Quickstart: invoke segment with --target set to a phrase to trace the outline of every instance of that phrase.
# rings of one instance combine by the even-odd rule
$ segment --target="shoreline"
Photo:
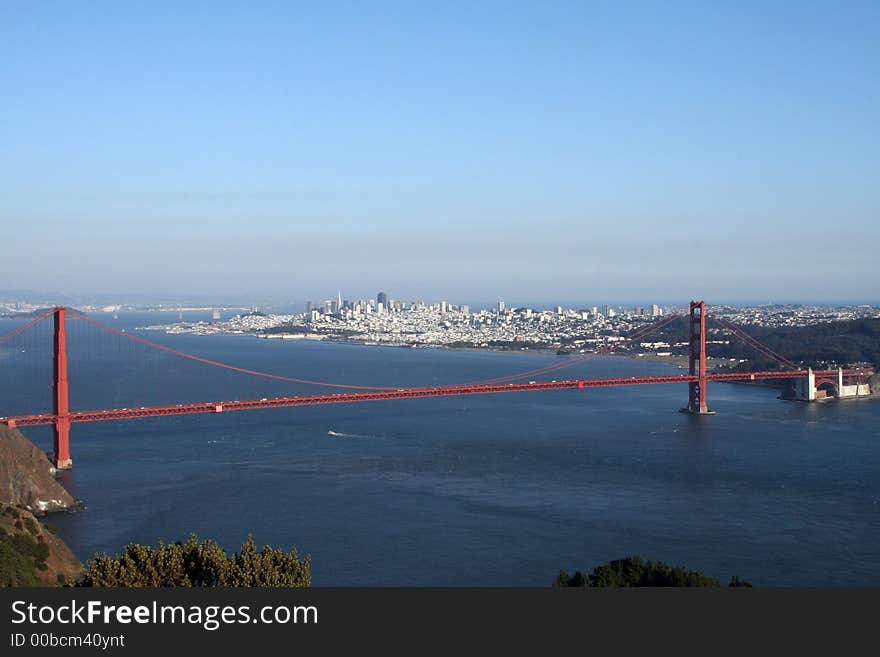
[[[314,343],[318,342],[342,345],[365,347],[380,347],[394,349],[411,349],[440,350],[489,353],[554,355],[561,359],[578,359],[585,360],[596,357],[609,357],[624,358],[634,361],[643,361],[666,364],[678,370],[686,370],[688,366],[688,355],[679,355],[661,356],[649,353],[612,352],[604,353],[574,350],[566,354],[554,353],[562,347],[552,346],[529,346],[524,348],[477,346],[457,346],[445,344],[411,343],[384,343],[341,338],[325,337],[320,334],[309,334],[316,337],[300,337],[304,334],[288,334],[297,338],[268,337],[273,334],[253,332],[220,332],[205,334],[187,332],[173,333],[162,331],[167,335],[200,335],[204,337],[219,336],[235,336],[286,341]],[[779,389],[780,386],[772,381],[728,381],[724,383],[747,385],[757,385],[764,388]],[[148,331],[163,330],[158,327],[135,327],[134,331]],[[715,373],[722,371],[734,371],[725,366],[717,367],[708,370]],[[880,398],[879,392],[860,398]],[[728,363],[728,359],[723,359],[721,363]]]
[[[447,344],[378,342],[330,337],[326,337],[322,334],[309,334],[309,337],[300,337],[306,334],[286,334],[292,337],[279,337],[284,334],[267,334],[254,332],[232,331],[220,331],[213,333],[198,333],[186,331],[170,332],[161,327],[135,327],[134,331],[158,331],[168,335],[190,335],[203,337],[226,336],[253,337],[258,339],[313,343],[318,342],[343,345],[405,349],[423,349],[496,353],[503,353],[555,355],[561,358],[574,358],[591,356],[604,357],[623,357],[672,364],[681,368],[682,364],[673,359],[682,359],[686,362],[687,356],[675,356],[665,357],[652,354],[614,353],[603,353],[588,351],[573,350],[567,354],[557,354],[558,346],[530,346],[522,348],[481,346],[458,346]]]

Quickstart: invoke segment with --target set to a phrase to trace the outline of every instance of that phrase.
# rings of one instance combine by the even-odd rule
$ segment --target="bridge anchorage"
[[[850,373],[841,368],[830,372],[818,373],[811,368],[807,368],[806,378],[797,379],[794,389],[794,395],[791,399],[799,401],[823,401],[836,398],[841,399],[849,399],[871,396],[870,384],[859,382],[859,377],[855,377]]]
[[[89,422],[276,408],[435,397],[596,388],[659,384],[688,384],[688,406],[681,411],[697,415],[712,415],[707,403],[707,388],[710,381],[751,381],[777,379],[795,379],[796,397],[810,401],[827,397],[829,391],[836,397],[867,396],[870,392],[863,379],[874,372],[869,369],[843,370],[815,370],[802,368],[765,346],[730,322],[718,317],[710,318],[760,353],[778,362],[786,369],[760,372],[709,372],[707,368],[706,335],[706,304],[702,301],[691,301],[689,316],[689,373],[654,376],[554,380],[536,380],[542,377],[584,360],[575,358],[524,372],[471,383],[428,387],[392,388],[308,380],[248,369],[185,353],[105,325],[75,310],[58,306],[0,338],[0,345],[50,317],[54,319],[52,402],[52,413],[0,417],[0,423],[12,427],[52,425],[54,438],[51,457],[57,469],[71,469],[70,430],[72,423]],[[68,364],[66,321],[70,317],[142,345],[209,366],[274,380],[347,390],[343,392],[229,401],[213,401],[133,408],[112,408],[93,410],[70,410],[69,405]],[[618,344],[635,344],[678,319],[678,315],[671,315],[637,331]]]

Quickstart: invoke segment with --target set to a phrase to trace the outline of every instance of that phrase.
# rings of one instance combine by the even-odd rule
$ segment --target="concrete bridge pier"
[[[849,384],[845,384],[843,368],[838,368],[835,377],[825,376],[817,379],[813,369],[809,367],[806,377],[797,380],[795,388],[795,399],[806,401],[820,401],[833,398],[845,399],[869,396],[871,393],[869,384],[856,382]]]

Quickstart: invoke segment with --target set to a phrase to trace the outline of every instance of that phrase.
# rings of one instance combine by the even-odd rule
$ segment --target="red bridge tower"
[[[70,469],[72,465],[69,448],[70,419],[69,414],[69,397],[67,367],[66,332],[65,319],[66,307],[54,307],[54,344],[53,377],[54,427],[54,449],[53,460],[57,469]]]
[[[707,404],[706,337],[706,305],[704,301],[690,301],[689,324],[689,375],[698,377],[698,381],[689,383],[689,392],[688,407],[681,411],[701,415],[714,414],[714,411],[709,410]]]

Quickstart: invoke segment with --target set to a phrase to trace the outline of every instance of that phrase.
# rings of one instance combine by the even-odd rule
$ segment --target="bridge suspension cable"
[[[0,344],[8,341],[23,333],[53,315],[54,310],[50,310],[18,328],[8,333],[0,338]]]
[[[248,375],[281,381],[326,387],[357,390],[379,391],[396,389],[396,387],[380,386],[369,386],[328,382],[286,376],[244,368],[208,359],[174,349],[125,332],[102,323],[78,311],[69,310],[69,315],[118,336],[179,357],[204,364]],[[726,319],[714,315],[710,317],[720,326],[730,331],[749,346],[788,369],[799,370],[804,369],[768,347]],[[529,377],[535,377],[565,369],[588,360],[588,356],[566,360],[546,366],[508,375],[470,382],[463,385],[487,385],[505,383]],[[667,326],[681,317],[675,314],[644,327],[622,340],[607,347],[606,354],[641,340]],[[7,342],[53,315],[54,309],[46,312],[5,335],[0,337],[0,344]]]
[[[464,385],[473,385],[503,383],[522,378],[541,375],[567,368],[587,360],[590,356],[583,356],[540,368],[501,377],[472,382]],[[635,333],[609,348],[607,354],[617,348],[644,338],[652,334],[681,317],[676,314],[669,316],[662,321],[653,323],[640,329]]]
[[[803,368],[768,347],[744,331],[728,320],[714,315],[710,318],[724,328],[730,331],[742,340],[748,345],[762,354],[781,364],[786,368],[796,370],[802,370]]]
[[[98,327],[106,331],[127,339],[171,354],[179,357],[212,366],[248,375],[289,382],[327,387],[378,391],[383,390],[390,390],[394,388],[371,386],[366,386],[351,384],[343,384],[303,379],[253,370],[215,361],[183,352],[116,329],[76,311],[69,311],[70,316]]]
[[[291,377],[253,370],[215,361],[177,350],[125,332],[102,323],[80,312],[71,310],[68,314],[73,318],[79,319],[118,336],[179,357],[239,373],[281,381],[335,388],[378,391],[387,390],[395,390],[399,387],[365,386],[361,385],[336,383]],[[470,385],[504,383],[518,379],[545,374],[575,365],[579,362],[583,362],[586,358],[577,358],[536,369],[505,376],[463,384]],[[662,321],[641,329],[635,334],[612,348],[643,338],[674,321],[679,316],[673,315]],[[42,318],[49,316],[51,312]]]

